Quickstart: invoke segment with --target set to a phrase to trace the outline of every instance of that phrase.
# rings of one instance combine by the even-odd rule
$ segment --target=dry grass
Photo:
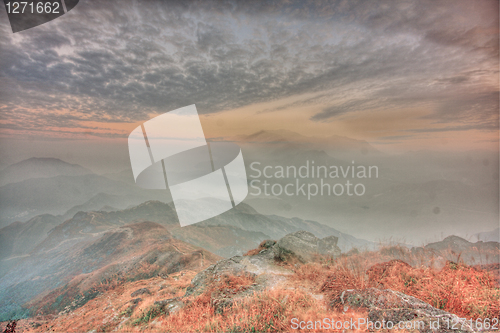
[[[382,252],[356,253],[350,256],[345,256],[334,261],[322,258],[316,262],[297,267],[284,288],[266,291],[238,300],[222,314],[217,313],[210,299],[212,291],[202,295],[176,314],[162,319],[161,324],[166,330],[179,331],[232,332],[261,332],[290,331],[291,319],[296,318],[300,321],[315,321],[324,318],[348,319],[362,317],[366,315],[363,311],[343,313],[334,309],[329,309],[328,303],[346,289],[361,289],[373,287],[396,290],[423,300],[434,306],[466,318],[494,318],[500,316],[499,299],[500,293],[497,282],[489,273],[461,264],[450,263],[440,270],[422,266],[415,268],[400,260],[386,261],[396,254],[403,257],[411,255],[403,248],[389,248]],[[222,288],[227,282],[233,290],[244,284],[239,277],[232,277],[215,288]],[[325,293],[326,300],[318,298],[318,293]],[[406,258],[417,263],[419,258]],[[313,329],[305,331],[322,331]]]
[[[257,248],[250,250],[243,255],[246,256],[250,256],[258,254],[263,250],[268,249],[271,244],[274,245],[275,241],[267,240],[265,240],[261,242]]]
[[[255,294],[251,297],[245,298],[237,301],[222,314],[216,313],[209,302],[204,301],[200,298],[195,300],[178,313],[165,318],[161,323],[161,327],[166,331],[187,332],[194,332],[198,331],[209,332],[287,332],[291,330],[291,319],[296,318],[300,321],[315,321],[324,318],[333,318],[337,320],[364,317],[364,312],[343,314],[328,311],[324,303],[318,300],[304,290],[297,290],[275,289]],[[323,331],[319,326],[317,330],[305,330],[311,332],[319,332]]]
[[[488,272],[460,263],[448,262],[442,269],[438,270],[426,266],[413,267],[401,260],[393,260],[380,264],[375,256],[369,260],[361,255],[356,256],[341,259],[331,270],[332,272],[323,285],[321,290],[327,293],[330,300],[335,299],[343,290],[350,289],[378,288],[395,290],[417,298],[437,308],[468,318],[498,318],[500,311],[500,290],[498,284],[493,275]]]
[[[396,290],[418,298],[436,307],[466,318],[491,318],[499,317],[500,290],[497,282],[490,273],[461,263],[457,264],[450,262],[438,270],[432,261],[427,266],[418,264],[424,259],[412,256],[405,248],[393,248],[375,252],[356,253],[333,260],[329,258],[318,258],[317,262],[300,265],[288,265],[294,272],[285,283],[274,289],[253,293],[252,286],[255,282],[255,277],[247,275],[233,276],[227,275],[214,280],[203,294],[184,300],[187,304],[177,312],[169,315],[162,313],[150,313],[155,300],[182,296],[195,273],[179,274],[166,280],[159,278],[129,282],[120,285],[106,284],[108,290],[72,313],[51,319],[45,329],[51,326],[56,331],[80,331],[99,330],[169,332],[291,332],[291,320],[296,317],[298,321],[315,321],[330,318],[337,320],[347,320],[367,317],[365,310],[350,310],[346,313],[329,307],[329,303],[346,289],[362,289],[371,287]],[[142,287],[149,287],[154,295],[146,296],[128,317],[121,314],[129,307],[130,292]],[[310,332],[320,332],[326,330],[319,328],[303,330]],[[160,283],[166,286],[159,288]]]
[[[367,273],[370,286],[399,291],[420,299],[439,309],[454,313],[462,317],[473,318],[489,318],[498,317],[500,312],[499,299],[500,291],[495,280],[488,272],[482,271],[466,265],[449,262],[442,270],[438,271],[426,267],[414,268],[400,261],[394,261],[384,265],[373,266]]]

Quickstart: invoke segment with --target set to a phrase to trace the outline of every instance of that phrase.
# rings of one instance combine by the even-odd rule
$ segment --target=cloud
[[[393,136],[388,136],[377,138],[380,140],[386,140],[390,141],[406,139],[413,137],[413,135],[395,135]]]
[[[480,2],[471,9],[469,2],[403,1],[396,3],[357,1],[291,1],[263,2],[209,1],[141,1],[123,0],[119,4],[102,1],[82,2],[68,14],[47,24],[13,35],[4,20],[0,25],[0,93],[2,114],[0,120],[29,130],[42,126],[81,127],[82,121],[113,122],[133,122],[146,119],[151,115],[195,103],[200,113],[212,113],[313,92],[322,98],[305,98],[294,105],[322,105],[322,111],[312,116],[311,121],[330,121],[341,115],[382,107],[401,107],[419,103],[435,105],[429,119],[443,123],[455,121],[473,122],[480,128],[489,128],[497,120],[498,102],[486,80],[498,71],[498,2]]]
[[[319,113],[315,114],[311,119],[315,121],[318,121],[330,119],[336,117],[356,111],[365,110],[374,106],[374,104],[378,104],[378,101],[373,99],[363,99],[359,100],[354,100],[343,103],[339,105],[332,106],[325,108]]]
[[[444,132],[457,131],[479,130],[492,131],[498,131],[499,127],[493,123],[489,124],[482,123],[484,124],[471,124],[455,126],[450,126],[435,128],[422,128],[416,129],[406,130],[407,132],[420,133]]]

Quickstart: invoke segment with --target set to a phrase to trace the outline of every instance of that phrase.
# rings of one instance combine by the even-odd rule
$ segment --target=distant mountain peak
[[[58,176],[79,176],[88,174],[92,174],[92,171],[79,165],[66,162],[57,158],[47,157],[33,157],[28,159],[27,159],[11,165],[0,171],[0,186],[11,183],[15,183],[29,179],[38,178],[48,178]]]
[[[51,157],[31,157],[31,158],[24,160],[18,163],[21,163],[27,161],[55,161],[64,163],[68,163],[60,159]]]
[[[451,242],[462,243],[466,244],[471,243],[465,239],[462,238],[458,236],[452,235],[449,236],[448,236],[442,241],[445,242]]]
[[[366,141],[338,135],[331,135],[326,137],[308,136],[286,129],[277,129],[275,130],[261,130],[249,135],[242,135],[237,137],[235,141],[247,143],[272,144],[287,145],[305,145],[311,149],[322,150],[327,150],[331,149],[343,151],[351,151],[374,152],[372,153],[379,152]]]
[[[77,164],[73,164],[57,158],[51,157],[33,157],[26,159],[11,165],[12,166],[16,166],[33,163],[47,164],[51,163],[53,164],[57,164],[71,166],[80,168],[85,169],[85,168]]]

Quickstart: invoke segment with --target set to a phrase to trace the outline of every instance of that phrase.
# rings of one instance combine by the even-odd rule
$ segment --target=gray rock
[[[142,298],[136,298],[129,301],[129,302],[135,305],[136,305],[142,301]]]
[[[429,304],[422,301],[414,297],[395,291],[388,289],[384,290],[373,288],[359,290],[346,290],[337,298],[332,301],[329,306],[342,309],[345,313],[349,308],[368,308],[368,320],[372,322],[391,322],[395,327],[401,322],[411,322],[419,327],[418,331],[422,333],[441,332],[457,333],[470,332],[475,332],[466,320],[462,319],[455,315],[433,307]],[[452,329],[455,324],[456,329]]]
[[[274,240],[265,240],[261,242],[260,246],[263,248],[269,248],[273,247],[276,243],[276,241]]]
[[[223,313],[225,308],[230,307],[237,300],[262,290],[276,286],[284,282],[293,272],[290,268],[286,268],[279,262],[293,258],[297,258],[303,262],[312,261],[317,254],[328,255],[336,257],[340,255],[340,250],[337,246],[337,237],[332,236],[320,239],[308,232],[298,231],[284,237],[277,242],[272,240],[266,240],[261,243],[257,254],[245,256],[237,256],[217,262],[195,276],[186,291],[185,296],[197,296],[207,291],[211,293],[210,298],[216,312]],[[246,276],[254,281],[250,285],[240,286],[236,289],[226,288],[210,291],[210,287],[224,279],[227,275]]]
[[[164,309],[166,314],[172,314],[176,312],[181,309],[184,305],[184,303],[181,299],[181,298],[177,297],[177,298],[168,299],[159,301],[155,301],[154,305],[158,306]]]
[[[282,258],[292,254],[294,255],[303,262],[308,262],[313,261],[316,255],[329,255],[335,257],[339,257],[341,252],[337,245],[338,238],[334,236],[330,236],[322,239],[318,238],[309,232],[303,231],[298,231],[287,235],[280,239],[273,248],[274,248],[278,257]]]
[[[255,267],[249,268],[249,257],[236,256],[231,258],[222,260],[204,270],[196,275],[191,282],[191,284],[186,291],[186,296],[202,294],[208,285],[219,280],[224,275],[233,275],[237,276],[247,274],[256,277],[255,273],[250,271]],[[263,266],[265,260],[253,260],[254,264],[253,266],[258,267]]]
[[[235,256],[240,256],[244,253],[243,252],[239,247],[235,246],[227,246],[214,251],[214,253],[222,257],[227,258]]]
[[[266,240],[262,242],[260,246],[263,249],[257,254],[249,256],[237,256],[217,262],[195,276],[186,292],[186,296],[201,294],[206,288],[210,284],[219,279],[223,275],[246,275],[256,277],[256,287],[249,289],[255,292],[258,288],[263,289],[274,285],[286,275],[293,274],[290,270],[278,265],[278,261],[286,260],[290,257],[295,257],[304,262],[312,261],[316,255],[329,255],[335,257],[340,256],[340,250],[337,246],[338,237],[332,236],[321,239],[315,237],[312,233],[304,231],[298,231],[285,236],[277,242],[272,240]]]
[[[134,297],[145,294],[151,295],[151,291],[150,293],[149,289],[145,288],[142,288],[137,290],[132,293],[131,292],[131,297]]]
[[[329,255],[335,257],[339,257],[341,252],[339,247],[337,245],[338,241],[338,237],[334,236],[330,236],[320,239],[318,242],[318,253],[322,255]]]
[[[199,295],[208,290],[210,293],[210,301],[214,309],[218,313],[222,313],[237,300],[251,295],[255,292],[259,291],[271,286],[277,282],[276,274],[291,274],[291,272],[274,264],[275,263],[274,254],[270,248],[263,253],[252,256],[238,256],[228,259],[222,260],[196,275],[187,289],[185,296],[195,295]],[[219,282],[224,281],[225,276],[245,276],[253,280],[253,283],[236,288],[228,287],[211,290],[210,287]]]

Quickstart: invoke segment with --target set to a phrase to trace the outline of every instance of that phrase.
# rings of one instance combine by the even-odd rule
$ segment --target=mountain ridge
[[[151,275],[168,274],[188,268],[200,268],[216,262],[219,257],[205,250],[172,237],[171,233],[163,226],[155,222],[145,221],[131,223],[103,232],[100,237],[94,237],[64,242],[48,251],[33,251],[30,257],[26,258],[0,278],[0,318],[14,314],[25,314],[33,312],[25,306],[26,302],[34,302],[30,307],[42,312],[55,310],[50,295],[55,292],[66,295],[56,303],[62,306],[70,305],[76,296],[79,306],[95,296],[92,291],[93,287],[110,278],[140,279],[147,278]],[[50,305],[44,308],[44,298]],[[77,298],[81,294],[87,295],[82,298]],[[40,301],[39,306],[34,298]]]
[[[69,176],[79,176],[87,174],[91,174],[94,173],[90,170],[77,164],[72,164],[56,158],[43,158],[33,157],[10,165],[0,171],[0,186],[2,186],[10,183],[14,183],[33,178],[47,178],[64,175]]]

